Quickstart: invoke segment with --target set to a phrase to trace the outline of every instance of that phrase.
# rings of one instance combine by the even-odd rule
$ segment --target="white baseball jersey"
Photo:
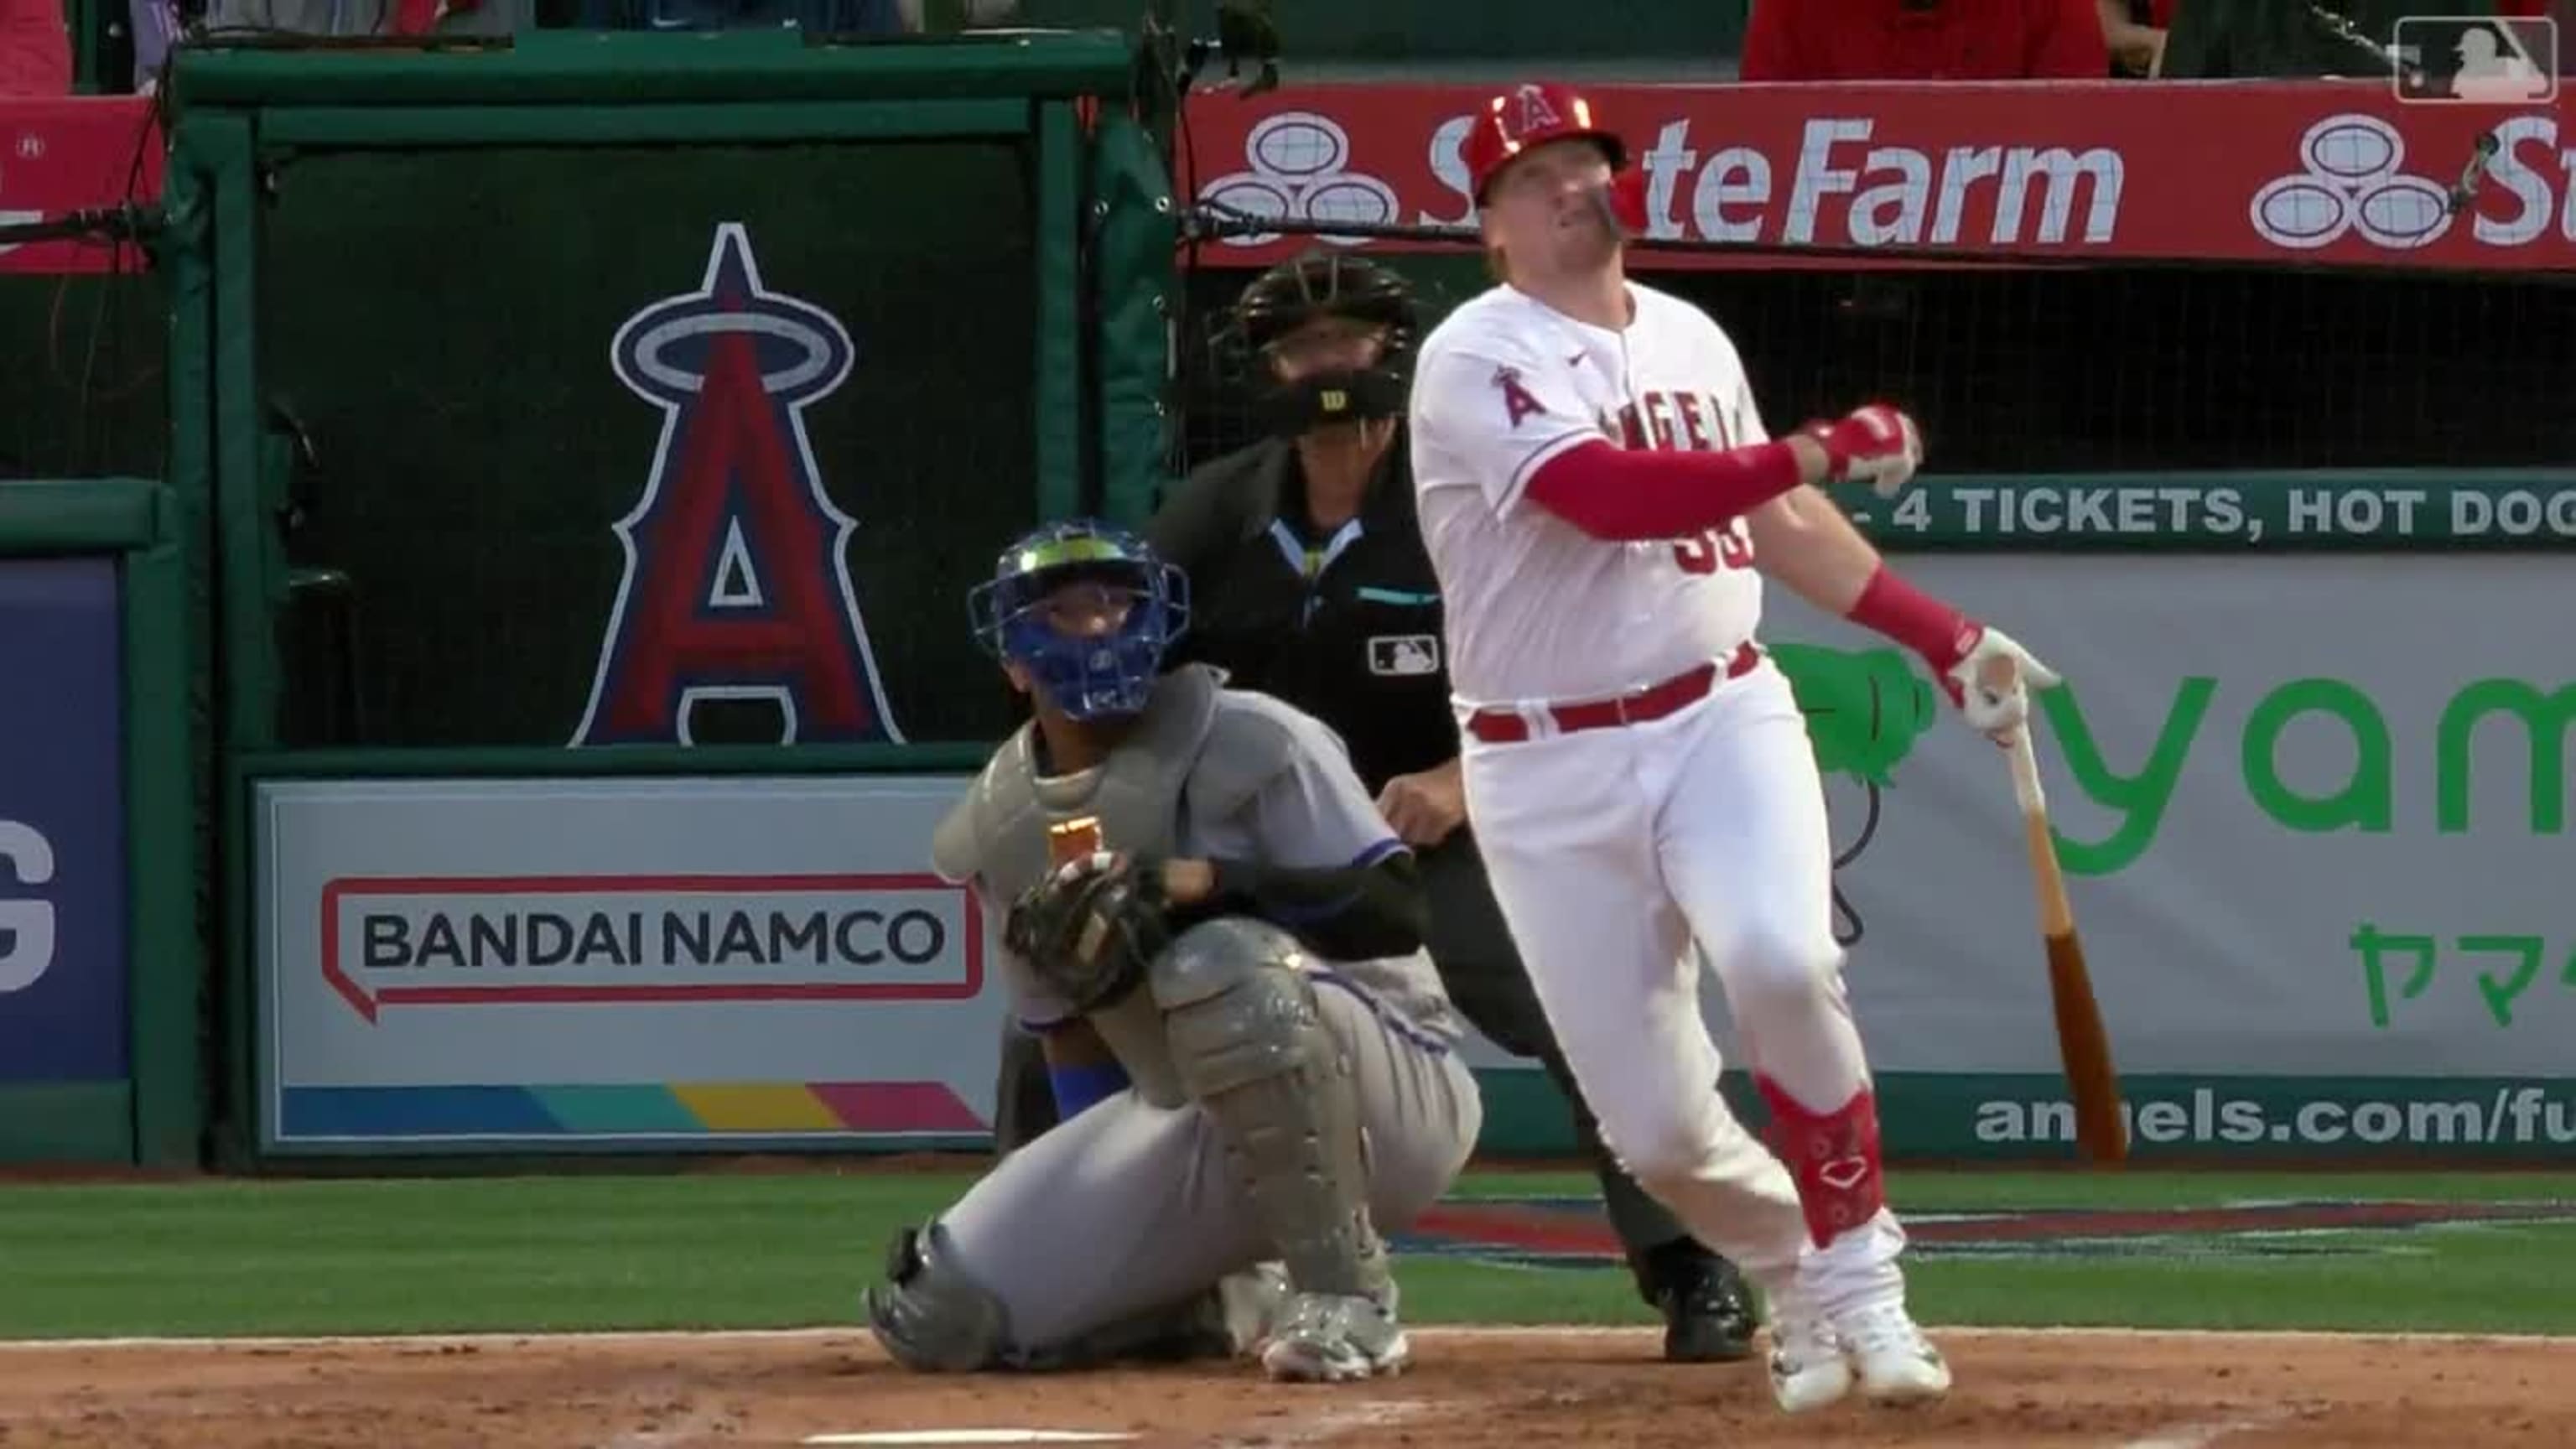
[[[1409,400],[1412,464],[1424,537],[1444,594],[1454,693],[1465,704],[1596,698],[1652,684],[1734,651],[1754,635],[1762,606],[1750,535],[1741,519],[1696,538],[1629,543],[1599,540],[1521,496],[1530,476],[1546,461],[1589,439],[1662,450],[1723,450],[1767,439],[1737,349],[1713,319],[1676,297],[1630,281],[1636,315],[1623,332],[1579,322],[1506,285],[1460,306],[1425,338]]]

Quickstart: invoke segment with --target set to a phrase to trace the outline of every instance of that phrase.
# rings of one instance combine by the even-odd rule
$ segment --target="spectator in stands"
[[[209,30],[254,29],[317,36],[504,36],[536,28],[533,0],[206,0],[205,23]]]
[[[922,0],[581,0],[582,23],[586,28],[689,31],[767,28],[793,28],[822,33],[849,35],[882,35],[918,33],[923,29]]]
[[[2111,73],[2098,0],[1753,0],[1740,66],[1741,78],[1748,81],[2103,79]]]
[[[2115,72],[2125,75],[2155,77],[2161,73],[2164,45],[2176,0],[2097,0],[2104,35]]]
[[[128,10],[132,31],[133,91],[138,94],[151,95],[157,92],[167,63],[169,49],[181,33],[185,23],[176,0],[128,0]]]
[[[69,32],[63,0],[0,0],[0,98],[43,98],[68,96],[74,87]]]

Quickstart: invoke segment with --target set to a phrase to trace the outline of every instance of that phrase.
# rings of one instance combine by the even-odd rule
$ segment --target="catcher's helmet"
[[[1567,86],[1555,83],[1526,83],[1491,98],[1484,109],[1473,116],[1462,149],[1474,197],[1481,206],[1491,180],[1508,162],[1526,151],[1555,140],[1575,137],[1592,141],[1604,151],[1615,174],[1626,167],[1628,149],[1618,134],[1601,122],[1588,98]]]
[[[1186,575],[1160,559],[1142,537],[1087,518],[1045,526],[1017,539],[1000,554],[993,577],[969,591],[969,612],[978,641],[995,658],[1027,669],[1045,700],[1078,721],[1134,714],[1146,707],[1166,648],[1185,631],[1188,611]],[[1091,583],[1116,592],[1124,605],[1111,628],[1095,636],[1061,632],[1045,606],[1053,592],[1075,583]]]

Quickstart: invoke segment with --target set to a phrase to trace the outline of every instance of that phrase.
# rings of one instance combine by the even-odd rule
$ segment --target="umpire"
[[[1419,533],[1403,423],[1419,321],[1407,284],[1387,269],[1328,250],[1280,265],[1254,281],[1237,303],[1228,339],[1249,354],[1266,439],[1204,464],[1171,495],[1145,530],[1155,549],[1189,575],[1191,620],[1168,662],[1203,661],[1228,670],[1231,684],[1276,695],[1335,727],[1390,824],[1415,849],[1431,904],[1429,948],[1456,1007],[1487,1037],[1514,1055],[1538,1060],[1572,1105],[1578,1140],[1592,1160],[1641,1295],[1666,1318],[1665,1358],[1681,1362],[1748,1358],[1756,1319],[1740,1272],[1694,1239],[1623,1171],[1605,1148],[1528,983],[1467,826],[1436,579]],[[1006,1036],[996,1145],[1007,1153],[1053,1124],[1053,1105],[1031,1037]]]

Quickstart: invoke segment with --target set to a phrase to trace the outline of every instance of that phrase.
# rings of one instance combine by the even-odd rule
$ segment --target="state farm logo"
[[[2129,171],[2123,154],[2106,144],[1906,146],[1883,134],[1879,117],[1814,115],[1799,126],[1794,145],[1776,137],[1769,147],[1687,117],[1638,131],[1631,150],[1644,179],[1648,236],[1738,243],[2082,249],[2114,245]],[[1458,116],[1439,126],[1431,142],[1432,173],[1455,196],[1460,224],[1473,225],[1475,214],[1463,145],[1473,117]]]
[[[812,1001],[943,1001],[972,999],[982,990],[982,917],[963,889],[927,874],[341,878],[327,882],[321,897],[322,973],[328,985],[369,1023],[396,1007]]]
[[[1253,125],[1244,144],[1249,169],[1218,177],[1202,187],[1199,200],[1253,216],[1286,220],[1384,225],[1397,219],[1400,205],[1391,186],[1376,177],[1345,170],[1351,151],[1348,133],[1333,119],[1311,112],[1289,110]],[[1239,248],[1256,247],[1279,241],[1279,233],[1227,236],[1222,244]],[[1326,234],[1321,239],[1340,245],[1357,246],[1366,238]]]
[[[2316,123],[2303,135],[2299,153],[2304,172],[2275,179],[2256,191],[2249,208],[2255,230],[2279,247],[2304,250],[2326,247],[2354,230],[2383,249],[2408,250],[2428,245],[2446,233],[2452,221],[2448,190],[2432,180],[2400,172],[2406,149],[2396,128],[2376,117],[2346,113]]]

